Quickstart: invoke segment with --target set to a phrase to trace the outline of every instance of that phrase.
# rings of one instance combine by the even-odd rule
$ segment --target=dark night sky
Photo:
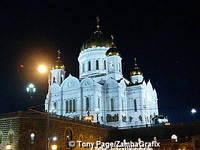
[[[0,113],[23,110],[32,105],[40,105],[44,103],[47,87],[47,76],[43,75],[39,75],[36,71],[36,67],[38,63],[53,63],[56,58],[56,48],[63,48],[63,57],[67,71],[78,77],[78,63],[77,58],[79,54],[82,43],[89,38],[91,34],[95,29],[96,21],[95,17],[100,15],[101,21],[101,28],[105,34],[114,34],[116,38],[116,43],[122,54],[123,60],[123,68],[125,77],[129,79],[129,72],[131,71],[134,57],[137,57],[138,62],[142,69],[146,80],[151,79],[152,84],[157,90],[159,100],[160,114],[167,115],[170,121],[175,122],[179,122],[191,120],[190,108],[194,107],[198,109],[200,114],[200,83],[199,78],[200,74],[199,67],[199,59],[200,41],[199,37],[200,33],[200,12],[197,4],[190,1],[161,1],[157,0],[137,1],[110,1],[106,0],[92,1],[77,1],[55,0],[42,2],[29,0],[11,1],[1,2],[0,7],[0,64],[1,70],[0,77],[1,81],[0,92]],[[25,87],[29,82],[33,82],[37,87],[37,93],[31,98],[25,93]],[[20,68],[21,63],[24,67]]]

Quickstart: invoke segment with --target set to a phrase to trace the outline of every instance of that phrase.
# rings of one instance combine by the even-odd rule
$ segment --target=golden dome
[[[99,17],[98,16],[97,19],[97,28],[96,30],[92,35],[89,40],[86,41],[81,48],[81,50],[84,50],[88,48],[99,47],[111,47],[112,43],[110,39],[105,37],[103,33],[100,29],[99,21],[100,22]]]
[[[61,60],[60,53],[61,55],[61,51],[59,50],[57,51],[58,55],[57,57],[56,64],[51,68],[54,69],[65,69],[65,67]]]
[[[107,50],[106,55],[107,56],[114,56],[115,55],[120,56],[120,51],[119,51],[114,43],[114,38],[112,34],[111,36],[112,40],[112,44],[111,48]]]
[[[130,74],[131,76],[138,75],[143,75],[143,74],[139,66],[137,65],[136,58],[134,58],[135,61],[133,70]]]

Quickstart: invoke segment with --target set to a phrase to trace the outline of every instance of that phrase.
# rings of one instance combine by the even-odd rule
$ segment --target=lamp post
[[[36,92],[36,88],[34,84],[33,83],[31,83],[29,84],[28,85],[26,88],[26,91],[30,96],[32,98],[34,93]]]
[[[49,116],[50,104],[50,100],[51,96],[50,93],[51,94],[49,90],[49,93],[48,98],[47,96],[48,100],[47,113],[47,120],[46,135],[46,150],[49,150],[49,144],[50,140],[48,136],[50,135],[48,135],[49,125]],[[41,64],[37,67],[37,71],[41,74],[46,74],[47,72],[48,76],[48,80],[50,86],[50,74],[49,67],[45,66],[47,65]]]

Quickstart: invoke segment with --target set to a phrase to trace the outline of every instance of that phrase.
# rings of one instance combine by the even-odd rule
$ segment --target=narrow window
[[[124,106],[123,99],[121,99],[122,106],[122,110],[124,110]]]
[[[68,101],[70,102],[70,105],[69,112],[72,112],[72,100]]]
[[[76,110],[76,102],[74,98],[73,100],[73,112],[77,111]]]
[[[96,70],[99,70],[99,62],[100,61],[96,60]]]
[[[136,98],[134,101],[134,111],[137,112],[137,107]]]
[[[86,97],[86,111],[89,111],[90,104],[89,103],[89,99],[90,98]]]
[[[104,60],[104,69],[106,69],[106,60]]]
[[[34,144],[35,140],[35,133],[31,133],[30,136],[31,145],[32,144]]]
[[[55,111],[57,108],[57,104],[58,103],[54,102],[54,107]]]
[[[100,108],[100,98],[98,98],[98,108]]]
[[[66,101],[66,112],[67,114],[69,112],[68,105],[69,107],[68,102],[70,101]]]
[[[114,111],[114,102],[112,97],[111,102],[111,111]]]
[[[83,62],[82,67],[82,71],[84,74],[85,70],[85,66]]]
[[[88,71],[91,71],[91,62],[89,60],[88,65]]]
[[[9,139],[10,143],[13,143],[13,139],[14,137],[13,133],[9,133]]]

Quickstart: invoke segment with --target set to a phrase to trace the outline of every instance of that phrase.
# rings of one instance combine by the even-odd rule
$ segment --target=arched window
[[[72,104],[73,106],[72,101],[71,99],[69,102],[70,107],[69,108],[69,112],[72,112]]]
[[[30,140],[31,144],[34,144],[35,142],[35,138],[36,134],[33,132],[31,133],[30,134]]]
[[[136,98],[134,101],[134,111],[137,112],[137,107]]]
[[[57,104],[58,103],[54,102],[54,107],[55,111],[57,108]]]
[[[106,69],[106,60],[104,60],[104,69]]]
[[[179,141],[178,140],[178,139],[177,135],[173,134],[171,137],[171,140],[175,142]]]
[[[99,62],[100,61],[96,60],[96,70],[99,70]]]
[[[65,141],[66,145],[65,149],[71,150],[72,148],[71,146],[70,148],[69,142],[73,140],[73,137],[71,129],[67,128],[69,129],[66,129],[65,133],[65,137],[66,143]]]
[[[140,114],[139,119],[142,123],[143,119],[141,115]]]
[[[90,104],[89,97],[86,97],[86,111],[89,111],[90,107]]]
[[[8,138],[10,143],[13,143],[14,141],[14,131],[12,130],[11,129],[8,133]]]
[[[3,141],[3,133],[4,132],[0,131],[0,145]]]
[[[69,107],[68,109],[69,105],[69,103],[68,105],[69,101],[66,101],[66,113],[70,112],[69,111]]]
[[[112,97],[111,100],[111,111],[114,111],[114,101]]]
[[[54,76],[53,79],[53,83],[56,83],[55,78]]]
[[[76,112],[76,101],[77,100],[73,99],[73,112]]]
[[[91,71],[91,62],[89,60],[88,65],[88,71]]]

